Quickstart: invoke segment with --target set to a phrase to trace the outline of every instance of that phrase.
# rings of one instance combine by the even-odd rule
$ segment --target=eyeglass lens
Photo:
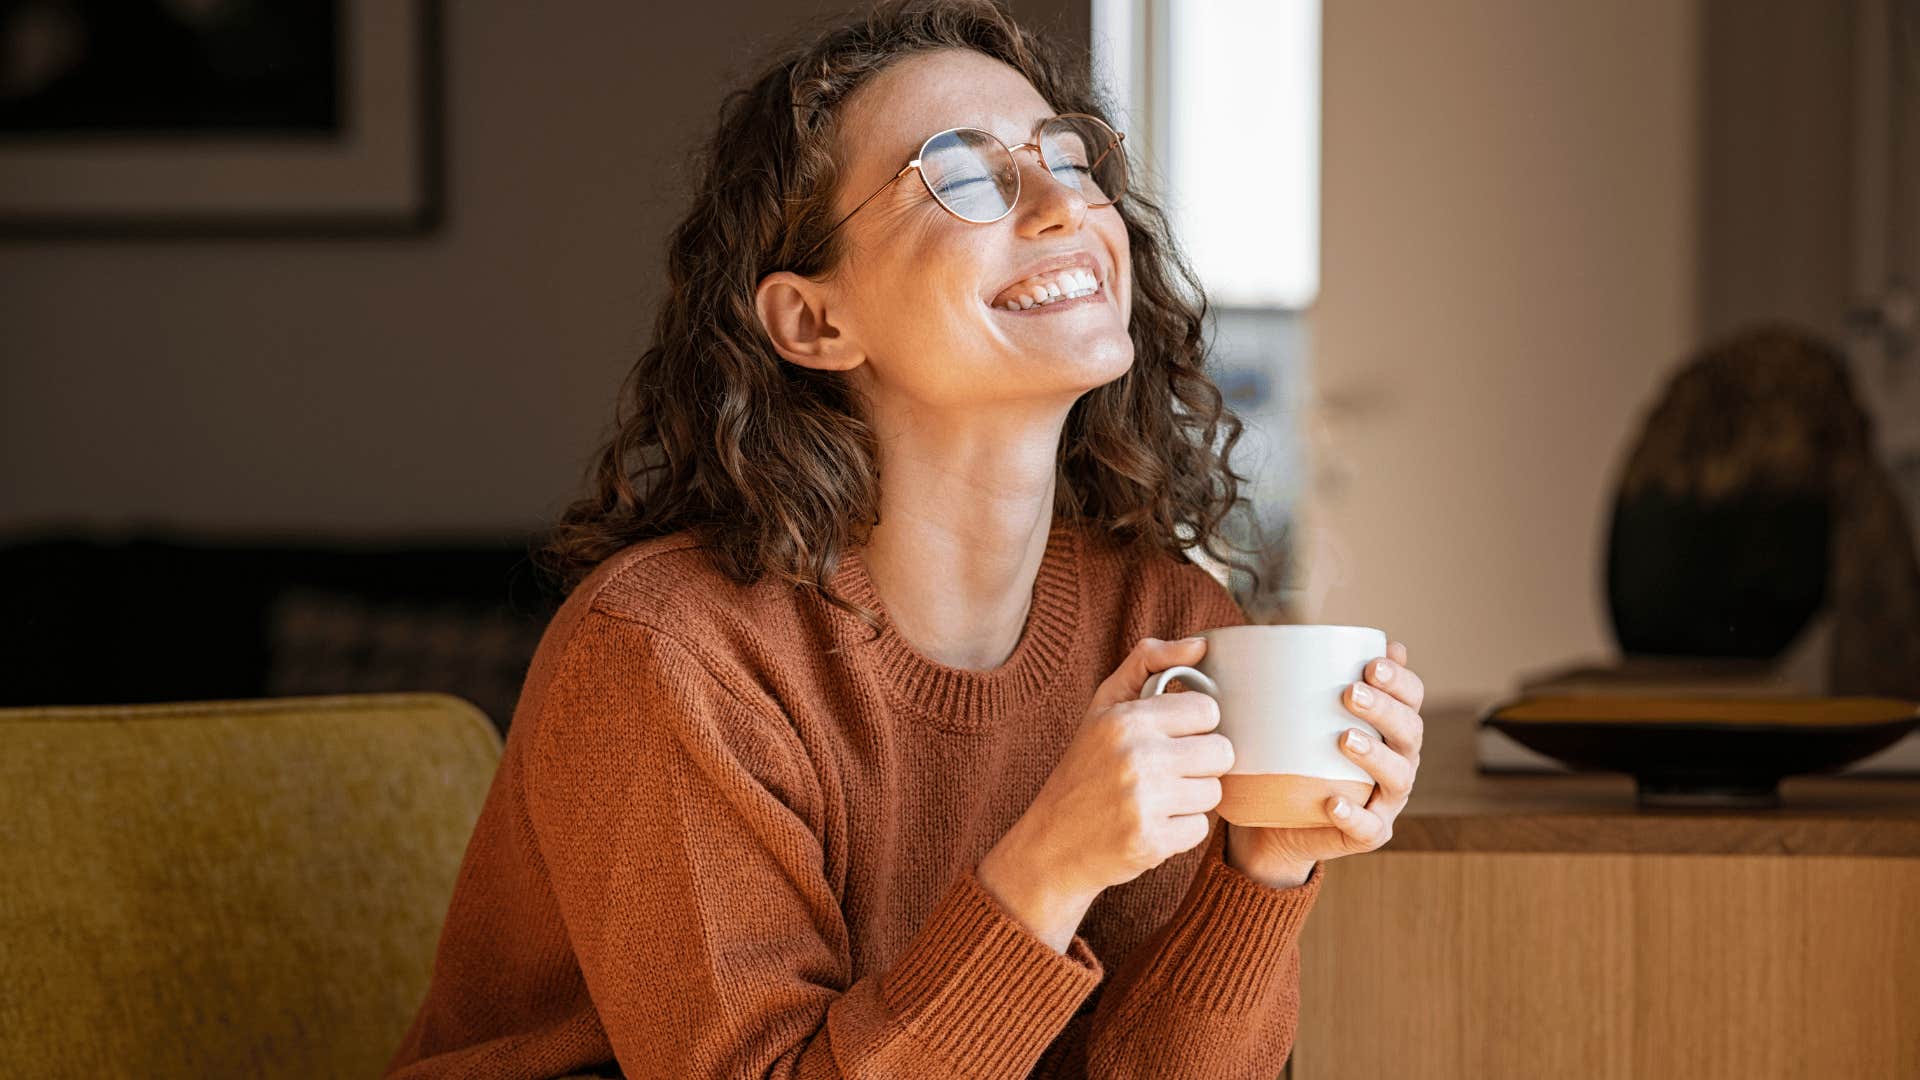
[[[1003,143],[985,130],[960,128],[938,134],[923,150],[920,164],[927,185],[938,200],[956,215],[973,222],[988,223],[1005,215],[1014,204],[1018,189],[1017,164]],[[1112,130],[1094,119],[1079,117],[1055,117],[1043,124],[1039,138],[1042,157],[1056,180],[1080,191],[1090,205],[1103,205],[1117,200],[1125,192],[1127,176],[1124,152]]]

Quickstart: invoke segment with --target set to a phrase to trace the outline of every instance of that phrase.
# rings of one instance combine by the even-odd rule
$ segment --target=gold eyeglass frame
[[[1051,176],[1051,168],[1039,143],[1035,140],[1008,147],[995,133],[966,124],[941,130],[924,140],[916,156],[832,227],[798,260],[803,265],[842,226],[876,197],[909,172],[918,172],[926,191],[941,208],[960,220],[973,224],[993,224],[1013,212],[1024,189],[1016,152],[1032,148]],[[1015,192],[1006,209],[992,220],[980,221],[963,217],[946,205],[932,188],[921,166],[930,144],[938,138],[960,130],[979,131],[1003,147],[1014,162]],[[1123,144],[1125,135],[1096,115],[1075,112],[1058,114],[1040,119],[1030,133],[1036,138],[1041,129],[1054,120],[1066,118],[1082,118],[1094,121],[1115,136],[1105,150],[1087,166],[1090,171]],[[1111,206],[1127,192],[1124,187],[1119,195],[1102,203],[1088,203],[1090,209]]]

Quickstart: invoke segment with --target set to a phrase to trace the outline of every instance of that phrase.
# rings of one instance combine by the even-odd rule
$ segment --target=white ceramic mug
[[[1355,807],[1365,806],[1375,786],[1372,777],[1339,748],[1338,739],[1345,730],[1355,726],[1377,740],[1380,732],[1344,704],[1345,687],[1363,679],[1365,664],[1386,654],[1387,635],[1380,629],[1354,626],[1253,624],[1218,628],[1200,634],[1209,644],[1197,667],[1177,666],[1158,672],[1147,681],[1140,698],[1158,695],[1172,679],[1216,699],[1221,717],[1216,730],[1228,738],[1236,751],[1234,765],[1222,778],[1221,818],[1245,826],[1296,828],[1333,824],[1327,809],[1330,796],[1340,795]]]

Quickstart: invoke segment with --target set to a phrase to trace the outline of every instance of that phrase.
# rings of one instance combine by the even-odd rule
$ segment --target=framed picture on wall
[[[438,0],[117,0],[109,5],[73,0],[0,0],[0,237],[409,234],[434,230],[442,214],[439,24]]]

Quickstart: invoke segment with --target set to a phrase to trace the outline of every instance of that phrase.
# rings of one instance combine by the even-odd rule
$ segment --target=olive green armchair
[[[44,1077],[121,1076],[374,1077],[396,1049],[423,995],[457,871],[500,758],[501,737],[478,707],[444,693],[401,693],[140,705],[0,709],[0,1059],[6,1072]]]

